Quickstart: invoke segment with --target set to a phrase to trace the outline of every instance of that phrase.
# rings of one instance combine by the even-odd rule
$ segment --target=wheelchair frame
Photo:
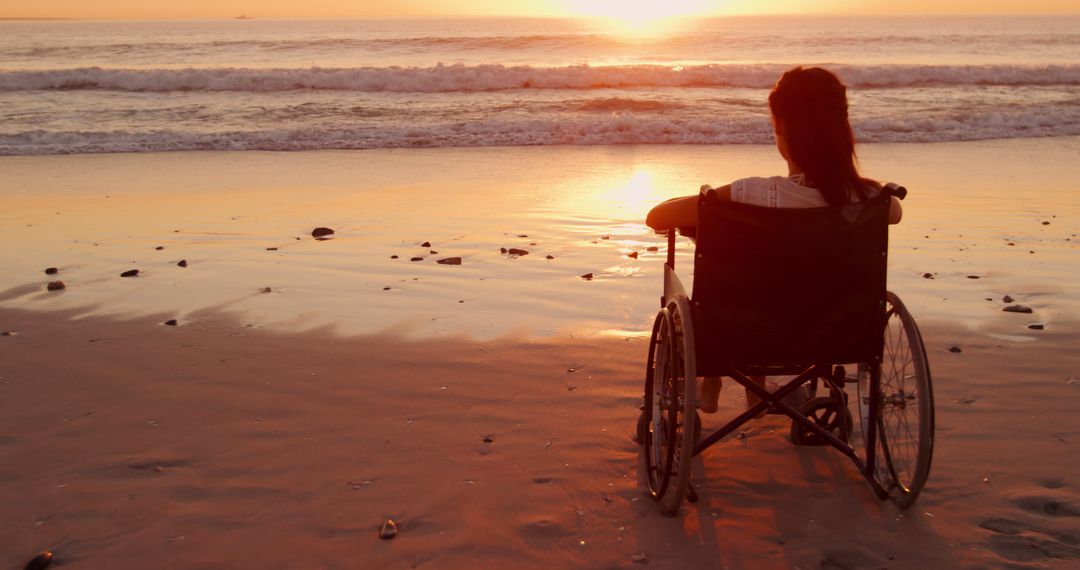
[[[691,460],[762,412],[789,416],[792,422],[792,436],[796,443],[832,446],[849,458],[880,500],[891,498],[903,509],[914,503],[930,471],[933,441],[933,399],[929,367],[917,326],[898,297],[886,290],[884,335],[891,335],[890,322],[897,316],[900,332],[870,362],[860,363],[856,377],[848,376],[843,366],[831,362],[796,366],[753,366],[723,365],[721,372],[760,398],[759,402],[700,439],[700,417],[696,411],[697,351],[690,298],[675,272],[676,230],[668,230],[662,306],[654,321],[646,369],[645,402],[638,428],[638,438],[643,450],[645,477],[650,493],[667,516],[677,513],[684,494],[691,503],[698,499],[689,475]],[[885,406],[903,411],[917,390],[919,418],[917,451],[909,480],[901,481],[890,454],[883,415]],[[890,395],[882,394],[882,376],[885,353],[899,346],[906,335],[917,389],[905,394],[905,377],[898,378],[902,386]],[[859,383],[859,409],[863,443],[861,452],[850,443],[852,428],[845,384]],[[796,375],[773,392],[749,379],[749,375]],[[799,391],[814,396],[819,380],[828,388],[830,397],[808,399],[799,409],[785,401]],[[907,190],[891,184],[884,191],[902,200]],[[820,418],[815,414],[818,408],[826,410]]]

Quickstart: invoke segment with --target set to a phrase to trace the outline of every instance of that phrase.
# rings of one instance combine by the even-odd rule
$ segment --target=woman
[[[702,187],[702,191],[714,191],[719,199],[770,207],[789,208],[821,207],[865,200],[882,191],[879,183],[860,176],[856,167],[855,141],[848,117],[846,87],[835,75],[825,69],[796,67],[782,75],[770,94],[768,99],[777,147],[788,166],[788,176],[754,177],[737,180],[721,188]],[[697,226],[697,196],[687,196],[669,200],[653,208],[647,216],[646,224],[657,231]],[[720,385],[720,378],[705,378],[699,400],[701,409],[708,414],[716,411]],[[892,197],[888,223],[897,224],[903,216],[899,199]],[[747,389],[747,404],[752,407],[759,399]],[[765,377],[752,377],[755,382],[763,386]]]

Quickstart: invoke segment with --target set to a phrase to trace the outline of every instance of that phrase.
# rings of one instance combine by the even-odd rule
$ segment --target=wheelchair
[[[697,501],[691,477],[691,460],[762,412],[790,417],[792,442],[798,445],[828,445],[848,456],[881,500],[891,499],[901,508],[911,507],[926,482],[931,466],[934,431],[934,408],[929,364],[917,324],[898,296],[886,289],[889,197],[905,198],[907,190],[891,183],[877,196],[859,203],[808,209],[776,209],[719,200],[706,188],[699,197],[692,295],[688,294],[675,272],[676,230],[668,231],[662,305],[654,320],[647,358],[643,402],[637,428],[642,478],[663,514],[674,516],[684,500]],[[696,406],[696,387],[699,377],[729,377],[762,400],[703,438]],[[749,379],[754,376],[795,375],[771,391]],[[861,443],[854,444],[852,406],[858,411]],[[846,387],[854,383],[857,401],[850,407]]]

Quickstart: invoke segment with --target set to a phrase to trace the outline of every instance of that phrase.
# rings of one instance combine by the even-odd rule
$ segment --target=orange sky
[[[183,2],[150,2],[142,0],[50,0],[46,2],[22,0],[6,0],[0,8],[0,17],[55,17],[123,19],[132,18],[227,18],[242,14],[265,18],[310,17],[405,17],[451,15],[506,15],[529,16],[625,15],[626,11],[651,14],[710,15],[759,13],[809,13],[897,14],[942,13],[985,14],[1002,13],[1080,13],[1080,2],[1073,0],[910,0],[903,2],[883,0],[563,0],[403,0],[380,2],[369,0],[187,0]]]

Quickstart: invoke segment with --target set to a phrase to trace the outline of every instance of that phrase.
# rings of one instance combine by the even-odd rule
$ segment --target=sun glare
[[[711,4],[717,4],[706,0],[569,0],[569,11],[581,17],[593,19],[612,32],[634,35],[661,35],[672,32],[678,27],[681,20],[691,17],[704,15]]]

